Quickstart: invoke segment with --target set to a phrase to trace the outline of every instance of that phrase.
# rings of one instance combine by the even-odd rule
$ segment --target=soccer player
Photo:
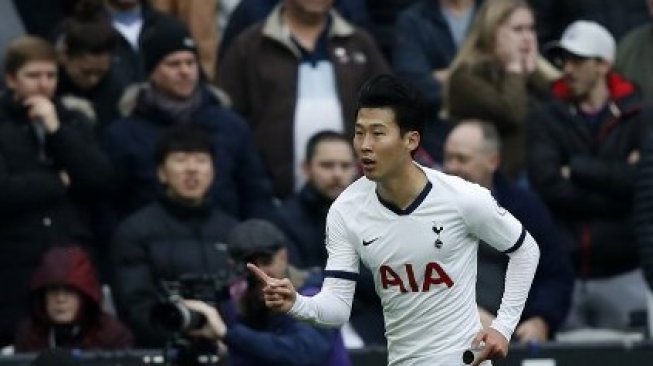
[[[486,359],[507,355],[509,340],[520,317],[539,258],[538,245],[513,216],[495,202],[488,190],[459,178],[419,166],[412,159],[412,153],[418,148],[425,119],[421,101],[416,91],[389,75],[380,75],[368,81],[360,90],[354,141],[354,146],[365,176],[350,185],[334,202],[327,217],[326,244],[329,256],[325,272],[326,277],[321,292],[313,297],[299,296],[288,279],[270,278],[252,264],[248,265],[266,285],[263,292],[267,306],[300,319],[327,326],[338,326],[346,322],[350,313],[360,259],[373,273],[377,291],[383,304],[390,365],[448,366],[461,364],[464,350],[480,344],[486,345],[475,365]],[[488,328],[482,329],[475,299],[478,240],[482,240],[510,256],[505,282],[505,291],[497,316]]]

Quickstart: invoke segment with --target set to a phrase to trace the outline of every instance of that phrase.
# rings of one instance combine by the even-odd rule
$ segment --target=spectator
[[[653,19],[649,19],[649,22],[645,23],[626,34],[619,42],[616,55],[615,68],[626,77],[637,83],[641,90],[646,101],[649,102],[653,101]],[[649,17],[653,18],[653,0],[647,0]]]
[[[279,210],[279,226],[289,238],[288,248],[291,255],[291,263],[301,268],[324,268],[327,256],[324,239],[326,216],[331,204],[344,189],[353,181],[357,174],[353,149],[349,140],[342,134],[331,131],[322,131],[312,136],[306,146],[306,160],[303,166],[303,171],[306,178],[306,182],[299,193],[287,200]]]
[[[119,39],[117,47],[114,53],[114,62],[116,70],[120,72],[120,79],[125,80],[129,83],[146,80],[149,76],[144,67],[141,49],[143,35],[149,30],[153,28],[157,28],[161,22],[166,22],[173,18],[158,11],[151,7],[148,0],[103,0],[108,15],[113,26],[119,34]]]
[[[83,249],[75,246],[53,248],[44,254],[41,265],[33,277],[30,292],[31,307],[29,316],[20,327],[16,338],[15,349],[19,352],[36,352],[50,348],[63,348],[89,350],[106,350],[130,348],[133,344],[132,334],[125,326],[101,309],[102,294],[100,284],[93,263]]]
[[[70,95],[85,99],[93,104],[98,122],[98,128],[102,128],[119,117],[117,105],[120,97],[127,84],[126,80],[121,80],[118,72],[112,62],[112,56],[117,44],[117,35],[102,8],[89,1],[81,1],[77,12],[71,17],[65,20],[59,40],[60,46],[59,54],[60,58],[60,79],[57,90],[57,95],[63,96]]]
[[[577,21],[568,26],[553,53],[561,60],[564,77],[553,85],[554,100],[535,113],[532,119],[529,146],[530,159],[529,172],[532,184],[573,239],[570,250],[576,274],[576,284],[568,326],[572,328],[587,326],[623,329],[630,325],[630,313],[645,308],[645,285],[638,264],[638,257],[632,222],[633,199],[637,165],[642,142],[652,118],[651,110],[642,106],[642,99],[635,86],[612,70],[616,42],[606,29],[595,22]]]
[[[434,106],[435,115],[440,106],[442,86],[446,84],[450,73],[449,67],[465,38],[472,23],[475,14],[482,0],[420,0],[400,13],[395,26],[395,39],[393,51],[393,67],[398,75],[412,81],[415,86],[419,88],[429,103]]]
[[[4,73],[8,88],[0,97],[0,227],[0,292],[12,295],[0,297],[0,345],[9,342],[15,337],[15,323],[24,313],[28,283],[42,255],[49,247],[64,243],[74,242],[87,245],[94,242],[89,231],[89,217],[83,211],[85,205],[98,199],[110,189],[112,182],[110,161],[106,158],[93,140],[92,125],[85,114],[91,107],[79,99],[65,106],[62,100],[54,96],[57,85],[57,57],[54,48],[44,40],[25,35],[13,41],[6,52]]]
[[[152,0],[152,5],[159,10],[165,13],[170,14],[176,17],[187,25],[193,38],[197,43],[199,58],[203,73],[209,80],[213,80],[215,75],[218,40],[216,12],[218,4],[218,0]]]
[[[215,174],[221,171],[214,168],[215,150],[209,134],[192,125],[172,128],[162,135],[156,150],[157,175],[160,182],[166,185],[166,193],[161,195],[157,201],[143,208],[125,220],[119,227],[114,238],[112,258],[115,270],[115,293],[119,311],[135,333],[138,346],[161,347],[165,342],[165,336],[149,322],[151,309],[161,296],[157,291],[161,281],[178,281],[184,276],[197,276],[201,275],[216,276],[228,270],[226,244],[227,234],[237,221],[211,205],[209,193]]]
[[[240,34],[250,26],[266,19],[280,0],[242,0],[233,11],[228,22],[221,41],[220,48],[220,55],[224,54],[228,48],[237,37]],[[363,0],[333,0],[334,6],[343,17],[357,26],[368,27],[370,22],[366,7]]]
[[[125,92],[121,107],[125,117],[112,123],[105,132],[104,139],[106,151],[113,159],[119,174],[117,205],[121,213],[132,212],[155,199],[160,186],[156,176],[156,163],[153,156],[155,142],[162,131],[171,125],[190,124],[203,127],[210,138],[215,156],[215,171],[219,172],[211,187],[211,196],[216,204],[226,212],[236,217],[271,216],[274,209],[271,188],[255,147],[247,123],[225,107],[223,94],[200,79],[196,47],[184,26],[173,18],[152,28],[143,38],[142,50],[144,55],[146,68],[150,78],[149,82],[135,86]]]
[[[229,348],[230,364],[242,366],[289,365],[303,366],[313,365],[346,366],[351,365],[338,330],[318,328],[298,321],[285,314],[276,314],[266,308],[261,293],[261,284],[249,273],[246,282],[247,288],[239,295],[234,296],[233,301],[238,313],[220,315],[214,308],[198,301],[186,301],[189,307],[204,314],[209,319],[208,324],[201,330],[204,336],[214,340],[221,340]],[[247,262],[257,263],[271,277],[282,278],[295,272],[288,265],[286,245],[287,241],[282,232],[273,225],[263,220],[250,220],[237,225],[229,235],[229,245],[232,258],[243,268]],[[318,292],[320,283],[312,283],[294,276],[297,289],[305,295],[312,295]]]
[[[511,180],[520,179],[525,176],[526,147],[525,142],[525,121],[531,99],[544,93],[548,86],[544,63],[538,53],[537,41],[535,36],[533,14],[525,0],[496,0],[485,2],[479,10],[473,26],[451,67],[452,71],[448,85],[446,109],[453,120],[476,118],[489,121],[497,127],[503,143],[501,154],[503,158],[501,168]]]
[[[279,210],[279,226],[289,238],[288,247],[291,263],[299,268],[322,270],[326,265],[327,252],[324,243],[326,216],[331,205],[337,197],[357,176],[354,153],[351,143],[343,134],[331,131],[321,131],[310,138],[306,146],[306,161],[302,167],[307,180],[301,191],[286,201]],[[375,290],[371,272],[362,266],[358,282],[353,311],[349,320],[353,329],[365,344],[385,344],[382,309]]]
[[[526,189],[509,182],[498,169],[501,158],[499,154],[500,142],[497,132],[493,125],[475,120],[466,120],[457,125],[451,132],[446,141],[445,151],[444,170],[490,190],[500,206],[509,212],[522,223],[539,245],[541,257],[520,322],[515,331],[515,338],[522,343],[548,341],[564,321],[570,306],[574,278],[571,263],[567,253],[569,238],[557,227],[545,205],[537,195]],[[500,304],[504,288],[503,282],[508,262],[507,255],[494,251],[484,242],[479,245],[476,293],[482,323],[487,327],[495,317]]]
[[[393,67],[398,75],[412,82],[422,93],[431,107],[422,142],[422,146],[438,164],[442,161],[443,144],[450,126],[439,118],[438,113],[441,108],[442,86],[446,85],[450,72],[449,66],[466,36],[482,0],[420,0],[400,13],[395,26],[393,54]]]
[[[235,109],[248,119],[252,125],[257,143],[272,179],[275,193],[280,198],[286,198],[302,186],[301,164],[304,160],[305,145],[309,138],[318,131],[326,129],[353,134],[353,120],[356,92],[361,84],[371,76],[386,71],[387,66],[374,42],[365,32],[354,27],[332,10],[332,1],[283,0],[273,11],[266,20],[242,33],[226,53],[218,71],[218,81],[232,98]]]

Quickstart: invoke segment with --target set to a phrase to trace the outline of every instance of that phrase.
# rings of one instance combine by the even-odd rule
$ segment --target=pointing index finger
[[[264,272],[255,265],[251,263],[247,263],[247,267],[258,279],[264,283],[264,284],[269,285],[271,281],[270,282],[271,278]]]

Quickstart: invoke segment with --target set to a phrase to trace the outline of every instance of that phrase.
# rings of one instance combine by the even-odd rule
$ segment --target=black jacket
[[[653,117],[651,109],[643,107],[641,98],[634,85],[615,74],[610,74],[607,79],[611,95],[605,118],[599,122],[596,133],[592,133],[588,122],[579,116],[576,107],[570,100],[569,87],[562,81],[554,83],[553,92],[557,99],[536,112],[530,122],[530,150],[529,175],[532,183],[557,218],[569,231],[574,241],[571,249],[578,277],[587,278],[611,276],[637,268],[638,260],[632,223],[632,213],[636,166],[627,162],[630,154],[641,149],[643,140]],[[570,179],[563,178],[561,171],[562,166],[568,166],[571,172]]]
[[[228,214],[239,218],[262,217],[268,218],[274,216],[275,210],[271,185],[254,143],[251,131],[247,123],[238,115],[225,107],[219,99],[214,89],[205,85],[201,87],[201,103],[191,114],[191,123],[205,129],[210,135],[215,154],[214,162],[216,174],[210,193],[214,203]],[[143,89],[134,88],[133,93],[128,90],[121,102],[132,101],[131,110],[127,112],[128,116],[113,122],[103,131],[102,138],[103,146],[115,165],[117,173],[117,184],[116,191],[120,192],[114,203],[120,214],[131,213],[155,200],[163,188],[156,176],[155,145],[162,132],[178,123],[170,114],[145,101]]]
[[[61,127],[53,134],[45,134],[43,141],[39,138],[25,108],[16,104],[11,93],[7,93],[0,98],[0,293],[11,295],[0,297],[0,344],[8,335],[13,339],[15,321],[24,310],[24,299],[27,293],[27,284],[43,253],[51,246],[70,243],[87,244],[92,243],[87,214],[81,209],[111,187],[111,163],[94,141],[90,123],[83,115],[55,103]],[[70,178],[71,185],[67,188],[60,177],[62,171],[66,172]]]
[[[310,184],[306,184],[299,193],[284,202],[278,213],[278,224],[288,237],[291,242],[289,248],[291,263],[300,268],[308,268],[312,267],[325,268],[327,255],[324,239],[326,216],[333,201],[323,196]]]
[[[163,347],[166,335],[152,325],[149,318],[152,305],[161,299],[160,280],[177,281],[184,275],[221,275],[227,268],[227,256],[226,239],[229,231],[236,224],[236,220],[207,204],[193,208],[185,207],[169,199],[164,198],[142,209],[131,216],[120,225],[115,235],[112,247],[112,258],[115,274],[114,289],[119,311],[123,319],[129,324],[135,335],[137,345]]]

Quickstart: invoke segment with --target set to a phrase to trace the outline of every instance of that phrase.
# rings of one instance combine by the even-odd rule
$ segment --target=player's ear
[[[409,151],[413,151],[417,149],[419,145],[420,141],[420,134],[416,131],[407,131],[404,135],[404,143],[406,147]]]

